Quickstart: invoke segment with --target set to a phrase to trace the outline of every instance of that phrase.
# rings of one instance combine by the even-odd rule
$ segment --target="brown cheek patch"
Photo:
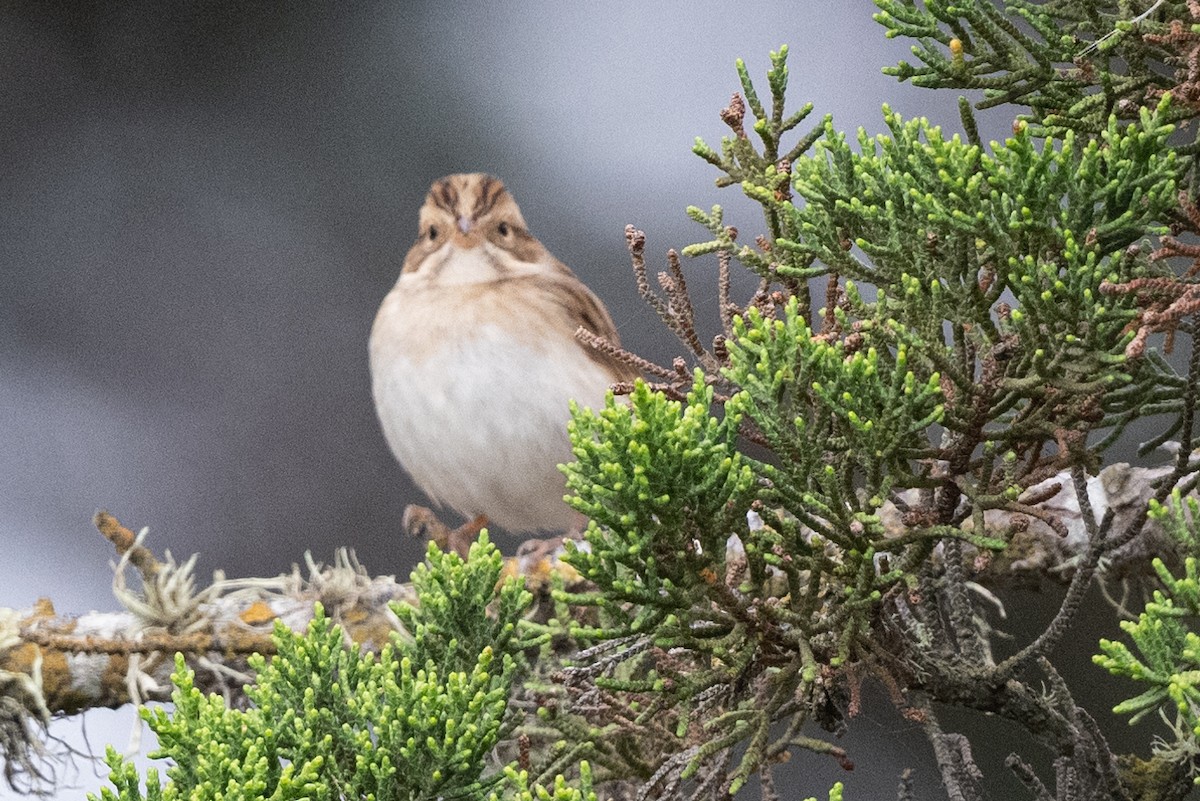
[[[405,258],[402,269],[402,273],[409,273],[416,272],[419,268],[424,260],[425,256],[424,250],[420,247],[420,241],[411,247]]]
[[[402,267],[401,274],[415,273],[419,268],[420,262],[415,260],[406,259]]]
[[[446,261],[446,254],[444,253],[439,257],[434,256],[440,244],[436,247],[431,247],[429,242],[420,237],[407,254],[402,269],[402,273],[415,273],[421,271],[430,278],[436,277],[441,271]]]
[[[494,230],[488,230],[488,238],[492,243],[513,255],[517,260],[527,263],[537,263],[544,260],[546,251],[540,242],[526,231],[514,228],[514,235],[512,241],[508,242]]]

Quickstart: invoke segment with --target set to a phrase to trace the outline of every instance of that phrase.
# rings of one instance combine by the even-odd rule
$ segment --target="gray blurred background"
[[[697,134],[715,146],[725,130],[717,114],[738,87],[733,60],[744,56],[765,97],[768,51],[789,43],[793,104],[811,100],[842,129],[880,131],[885,100],[906,116],[925,114],[957,131],[956,96],[899,85],[879,69],[908,55],[908,42],[885,41],[869,0],[731,3],[394,3],[242,5],[223,3],[0,4],[0,539],[7,557],[0,606],[24,607],[46,595],[65,613],[111,608],[109,548],[89,524],[94,510],[106,507],[133,529],[150,526],[149,547],[183,557],[199,551],[199,574],[275,575],[310,551],[321,561],[346,544],[373,573],[408,574],[422,547],[399,536],[401,510],[423,499],[393,462],[375,422],[364,344],[373,316],[416,232],[416,213],[431,180],[450,172],[488,170],[508,183],[534,233],[606,301],[629,348],[665,362],[681,350],[637,298],[622,235],[626,222],[646,229],[655,266],[666,250],[706,238],[683,209],[722,203],[747,240],[762,224],[735,190],[716,190],[714,170],[689,152]],[[870,706],[844,743],[860,768],[845,775],[828,760],[801,758],[795,798],[824,794],[832,780],[845,779],[854,799],[892,798],[900,770],[914,766],[919,798],[942,796],[928,748],[920,734],[882,703]],[[87,716],[93,750],[128,737],[128,710]],[[713,262],[688,263],[695,296],[713,308]],[[62,798],[99,787],[91,764],[63,774]],[[987,116],[988,136],[1004,137],[1012,111]],[[78,720],[56,724],[55,732],[81,745]],[[984,766],[1001,772],[1005,748]]]

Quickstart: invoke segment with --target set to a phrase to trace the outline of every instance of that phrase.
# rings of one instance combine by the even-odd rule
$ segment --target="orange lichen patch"
[[[541,557],[524,566],[526,583],[528,588],[541,588],[549,585],[556,573],[557,562],[545,557]]]
[[[72,674],[70,664],[66,653],[58,650],[44,650],[31,643],[26,643],[9,652],[3,668],[33,676],[36,661],[40,657],[40,682],[45,706],[53,712],[74,712],[96,705],[95,699],[80,689]]]
[[[355,606],[344,613],[339,621],[354,642],[369,650],[378,650],[388,643],[395,629],[391,621],[387,615],[381,613],[373,612],[365,607]]]
[[[53,711],[59,710],[57,704],[71,686],[71,679],[65,653],[54,649],[44,649],[23,633],[37,629],[39,624],[54,620],[56,629],[71,632],[76,626],[74,620],[55,621],[55,608],[48,598],[39,598],[28,616],[19,622],[25,642],[4,652],[0,657],[0,670],[34,676],[36,669],[40,670],[40,677],[47,706]]]
[[[38,599],[35,603],[30,616],[21,622],[21,626],[23,627],[35,622],[40,619],[45,619],[54,618],[56,614],[52,601],[48,598],[43,597]]]
[[[60,651],[50,650],[41,652],[41,684],[45,705],[53,711],[72,711],[81,708],[86,700],[74,689],[69,665],[65,653]],[[39,651],[36,646],[30,646],[35,654]],[[32,657],[29,670],[32,671]]]
[[[256,631],[245,631],[232,627],[228,627],[217,637],[202,635],[207,642],[205,648],[197,648],[196,652],[211,650],[223,652],[227,654],[242,654],[257,653],[265,655],[274,655],[277,651],[277,646],[268,634],[260,633]]]
[[[499,580],[500,584],[513,577],[524,578],[527,589],[534,593],[548,587],[554,578],[561,578],[565,585],[569,587],[581,583],[583,579],[576,569],[556,556],[540,554],[527,555],[505,559]]]
[[[254,602],[250,606],[240,613],[239,618],[245,623],[249,625],[260,625],[274,620],[277,616],[270,606],[265,602],[260,600]]]
[[[539,592],[546,589],[556,580],[561,580],[567,587],[578,586],[584,580],[577,570],[564,560],[566,552],[565,539],[561,537],[547,539],[535,538],[527,540],[520,545],[515,556],[504,560],[500,584],[512,577],[519,577],[524,579],[527,589],[533,592]]]
[[[39,648],[31,643],[25,643],[7,650],[0,657],[0,670],[13,673],[20,673],[32,676],[34,664],[38,655]]]
[[[507,558],[504,560],[499,580],[501,583],[513,577],[521,576],[519,560],[514,558]]]
[[[129,657],[125,655],[112,655],[107,658],[107,663],[101,675],[100,687],[101,693],[100,705],[112,708],[116,708],[129,702],[128,689]],[[151,656],[147,658],[156,663],[161,658],[157,656]],[[147,671],[149,667],[149,663],[143,663],[140,670]],[[94,701],[91,706],[97,705]]]

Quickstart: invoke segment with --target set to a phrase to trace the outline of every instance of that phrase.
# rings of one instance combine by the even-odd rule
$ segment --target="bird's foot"
[[[479,533],[487,524],[487,517],[482,514],[453,530],[440,520],[432,509],[411,503],[405,509],[402,516],[401,525],[406,533],[417,538],[434,542],[442,551],[452,551],[465,558],[469,552],[470,546],[477,538]]]

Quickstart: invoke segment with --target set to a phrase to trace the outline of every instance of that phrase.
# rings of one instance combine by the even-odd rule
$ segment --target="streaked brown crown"
[[[501,181],[493,176],[484,173],[452,174],[432,183],[425,203],[446,212],[456,220],[462,218],[476,223],[497,210],[514,215],[522,228],[526,227],[519,209]]]
[[[519,208],[500,180],[485,173],[447,175],[432,184],[420,212],[419,235],[405,262],[404,272],[416,271],[426,256],[437,251],[450,242],[461,248],[477,247],[485,241],[508,252],[518,260],[531,263],[544,260],[548,255],[539,241],[530,234]]]

